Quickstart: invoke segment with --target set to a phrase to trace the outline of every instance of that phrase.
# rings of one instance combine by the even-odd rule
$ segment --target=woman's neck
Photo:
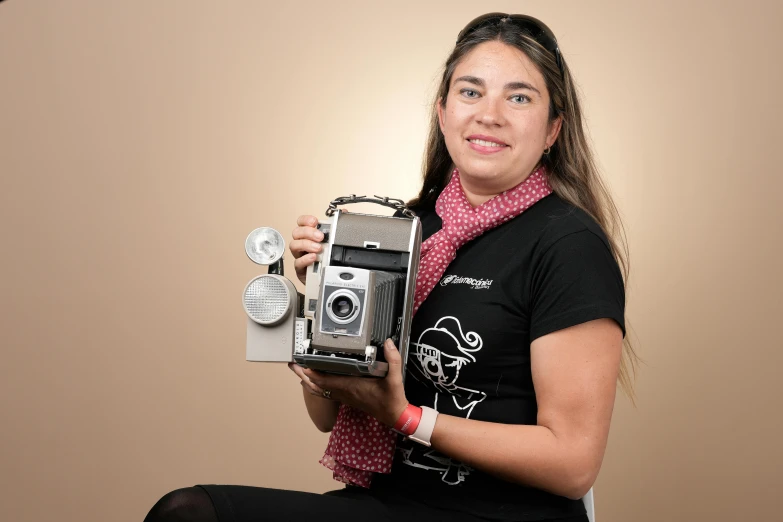
[[[468,202],[475,208],[480,206],[491,199],[498,194],[488,194],[478,193],[472,192],[463,182],[462,189],[464,194]]]
[[[515,187],[526,180],[530,175],[538,169],[541,165],[537,165],[525,178],[519,180],[511,186],[505,187],[497,187],[475,186],[470,180],[466,180],[464,175],[460,170],[460,184],[467,200],[474,208],[480,206],[496,196]]]

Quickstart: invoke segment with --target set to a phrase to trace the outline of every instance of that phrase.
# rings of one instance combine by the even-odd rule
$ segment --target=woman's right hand
[[[323,233],[317,230],[318,221],[315,216],[307,215],[302,215],[297,220],[297,228],[294,229],[292,234],[293,240],[288,247],[295,259],[295,268],[297,276],[302,283],[306,283],[306,269],[316,261],[316,254],[321,252],[322,248]]]
[[[324,390],[313,383],[309,377],[305,374],[303,368],[295,363],[289,363],[288,366],[300,379],[305,403],[308,414],[315,425],[322,433],[330,432],[335,425],[339,412],[340,402],[324,397]]]

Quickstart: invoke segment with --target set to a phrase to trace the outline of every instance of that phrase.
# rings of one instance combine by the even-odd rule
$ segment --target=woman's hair
[[[423,164],[423,185],[418,196],[409,202],[408,206],[428,206],[434,203],[449,181],[453,166],[437,117],[437,105],[446,101],[454,71],[462,59],[477,46],[487,41],[500,41],[521,51],[534,63],[543,76],[550,96],[549,122],[562,116],[562,126],[558,137],[549,154],[542,155],[541,163],[546,167],[548,180],[555,193],[566,201],[588,213],[602,228],[608,238],[612,252],[621,269],[627,289],[629,267],[627,244],[624,229],[617,209],[599,173],[582,121],[582,114],[575,84],[565,61],[561,61],[562,73],[553,54],[536,41],[530,34],[513,23],[500,22],[479,27],[458,42],[445,64],[442,79],[432,107],[430,129]],[[621,387],[630,399],[634,401],[633,380],[639,359],[626,335],[618,380]]]

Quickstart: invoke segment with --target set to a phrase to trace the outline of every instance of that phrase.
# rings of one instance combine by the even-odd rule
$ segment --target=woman
[[[400,355],[389,340],[384,349],[391,370],[385,379],[371,379],[327,375],[291,365],[303,386],[307,411],[320,431],[355,429],[356,412],[364,412],[385,431],[393,426],[411,436],[406,423],[415,425],[414,439],[397,437],[390,473],[356,472],[331,444],[323,462],[335,470],[336,478],[354,485],[323,495],[236,486],[203,486],[171,492],[154,507],[147,520],[299,520],[308,515],[321,520],[395,520],[403,516],[432,520],[587,520],[581,500],[595,481],[605,451],[618,376],[629,392],[623,361],[624,315],[623,255],[613,239],[618,215],[599,179],[584,132],[574,83],[550,30],[539,21],[525,16],[493,13],[475,19],[461,32],[446,65],[435,103],[420,195],[409,204],[421,218],[424,242],[406,383],[402,384]],[[290,246],[300,280],[322,246],[315,216],[301,216]]]

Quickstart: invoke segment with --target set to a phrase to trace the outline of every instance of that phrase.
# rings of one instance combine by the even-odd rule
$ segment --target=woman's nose
[[[504,121],[501,103],[502,103],[502,100],[496,100],[486,97],[481,105],[477,115],[480,122],[486,125],[502,125]]]

